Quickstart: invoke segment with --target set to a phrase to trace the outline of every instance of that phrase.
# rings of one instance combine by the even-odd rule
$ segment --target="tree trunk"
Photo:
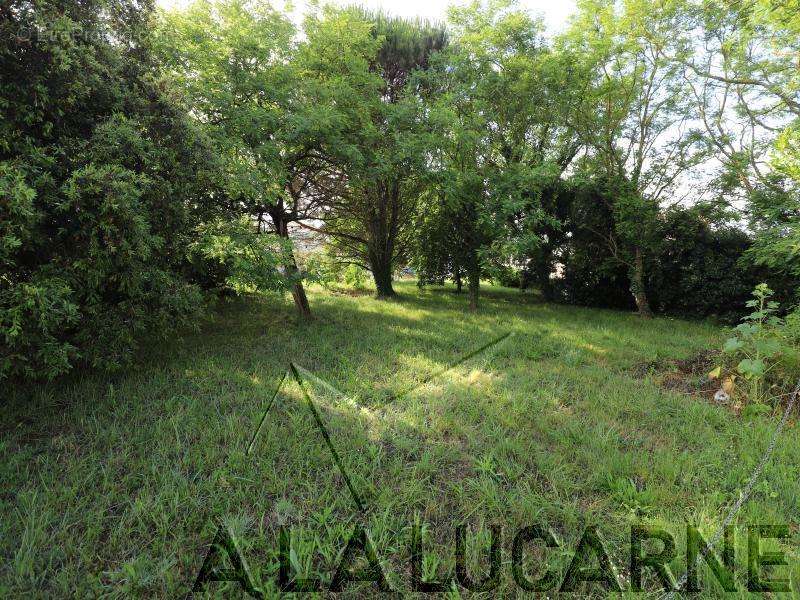
[[[644,318],[650,318],[653,316],[646,293],[644,282],[644,268],[643,255],[640,247],[637,246],[635,250],[634,263],[630,271],[631,292],[634,298],[640,316]]]
[[[477,310],[478,306],[480,277],[480,268],[477,255],[473,250],[472,255],[469,257],[467,269],[467,277],[469,301],[469,306],[470,310]]]
[[[538,286],[544,300],[550,302],[554,299],[555,295],[553,287],[553,283],[550,278],[551,270],[551,262],[545,257],[540,256],[535,262],[534,268],[535,270],[535,275]]]
[[[392,283],[392,268],[390,262],[370,253],[372,272],[378,298],[388,298],[396,296]]]
[[[393,260],[397,229],[397,220],[399,193],[399,186],[395,181],[388,184],[381,184],[375,192],[375,208],[371,211],[368,223],[369,237],[367,257],[371,268],[378,298],[388,298],[396,296],[392,283]]]
[[[311,320],[313,317],[307,297],[301,279],[298,278],[292,289],[292,294],[295,305],[301,318],[305,320]],[[279,236],[289,239],[288,227],[288,223],[273,215],[272,217]],[[299,274],[299,270],[292,250],[290,254],[286,267],[287,275],[294,277]]]
[[[313,318],[308,300],[303,286],[302,281],[298,280],[294,285],[292,290],[292,294],[294,301],[299,313],[303,319],[310,320]],[[297,272],[297,268],[295,263],[295,272]],[[295,262],[293,258],[291,262]]]
[[[455,274],[456,293],[460,294],[462,291],[463,284],[461,272],[460,268],[457,268]]]
[[[469,306],[470,310],[477,310],[479,297],[479,272],[476,270],[471,270],[468,277]]]

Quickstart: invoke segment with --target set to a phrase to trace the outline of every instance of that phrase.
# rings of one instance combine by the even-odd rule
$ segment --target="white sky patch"
[[[333,4],[350,5],[354,4],[373,9],[381,9],[391,14],[404,17],[419,17],[435,20],[444,20],[448,6],[454,4],[458,5],[464,3],[447,0],[358,0],[352,1],[340,0]],[[520,0],[519,4],[533,15],[542,17],[549,33],[555,33],[563,30],[567,23],[568,17],[575,11],[575,0]],[[300,23],[307,9],[307,2],[303,0],[292,2],[274,2],[274,6],[279,7],[290,5],[293,19],[296,23]],[[190,0],[157,0],[158,5],[165,9],[180,9],[185,8]]]

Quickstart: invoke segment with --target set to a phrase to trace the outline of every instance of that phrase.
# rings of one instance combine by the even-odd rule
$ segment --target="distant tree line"
[[[412,265],[423,284],[452,279],[477,309],[482,279],[535,288],[548,300],[698,316],[734,317],[756,281],[768,281],[785,306],[797,302],[800,276],[800,69],[800,14],[796,1],[758,0],[746,3],[707,3],[696,0],[582,0],[566,32],[549,37],[542,24],[511,2],[474,3],[451,10],[446,24],[403,19],[358,8],[312,8],[301,28],[266,1],[198,0],[182,11],[160,12],[149,1],[108,0],[10,1],[0,12],[0,377],[53,377],[79,363],[112,369],[128,362],[144,332],[166,333],[193,323],[214,294],[289,290],[301,319],[313,316],[303,283],[305,273],[290,243],[291,227],[312,229],[328,239],[328,257],[371,272],[379,298],[395,296],[391,278],[399,268]]]

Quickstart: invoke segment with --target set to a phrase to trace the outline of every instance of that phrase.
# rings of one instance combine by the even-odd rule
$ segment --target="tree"
[[[744,316],[742,312],[753,288],[762,281],[767,273],[742,258],[754,242],[747,233],[730,225],[733,216],[729,210],[722,210],[716,205],[699,202],[688,208],[676,207],[664,212],[659,223],[659,235],[663,242],[651,268],[652,275],[648,281],[648,289],[656,307],[662,312],[697,317],[714,316],[732,322]]]
[[[645,288],[647,255],[654,252],[657,241],[655,224],[665,198],[676,193],[685,176],[704,159],[700,136],[692,127],[691,105],[682,84],[684,69],[681,59],[691,54],[691,48],[678,33],[685,29],[685,15],[680,0],[664,2],[641,0],[621,4],[604,0],[587,0],[580,3],[578,12],[563,42],[595,77],[588,97],[595,110],[570,117],[589,150],[589,158],[582,163],[591,179],[598,175],[607,192],[601,197],[612,198],[615,228],[604,239],[615,258],[628,268],[632,295],[641,316],[651,316],[651,310]]]
[[[440,143],[434,154],[439,168],[433,173],[434,186],[432,190],[435,200],[427,213],[427,220],[420,229],[422,245],[430,237],[432,244],[418,247],[417,264],[423,267],[435,266],[438,258],[441,278],[450,274],[456,282],[459,292],[461,288],[462,274],[466,275],[470,309],[475,310],[478,306],[480,279],[482,271],[482,251],[496,235],[497,225],[492,219],[487,207],[491,201],[478,162],[480,158],[480,136],[464,121],[456,108],[454,112],[438,116],[449,121],[447,128],[448,134],[440,139]],[[432,272],[423,269],[421,275],[433,276]]]
[[[175,99],[154,55],[150,33],[152,5],[122,1],[102,2],[10,2],[0,9],[0,222],[0,376],[53,377],[79,363],[108,367],[119,366],[132,355],[139,334],[146,330],[165,333],[194,320],[204,303],[184,251],[198,221],[217,210],[213,195],[215,163],[206,140]]]
[[[490,189],[488,185],[485,158],[488,153],[488,140],[484,133],[486,122],[478,107],[476,98],[464,84],[469,76],[468,69],[459,67],[456,62],[460,55],[452,51],[441,57],[442,62],[437,70],[429,73],[428,84],[433,85],[429,103],[426,109],[428,123],[432,133],[427,140],[428,169],[426,175],[429,205],[426,209],[426,222],[420,231],[427,236],[440,236],[435,245],[418,246],[417,265],[434,264],[438,260],[450,269],[449,273],[459,282],[462,271],[466,274],[471,309],[477,309],[481,271],[481,253],[497,235],[500,223],[492,218]]]
[[[162,52],[175,77],[181,82],[193,104],[193,110],[215,141],[227,164],[227,193],[233,199],[232,212],[249,216],[256,231],[273,233],[286,240],[290,239],[290,225],[313,217],[322,197],[320,187],[331,169],[325,149],[331,137],[337,135],[335,124],[320,97],[323,93],[312,79],[307,86],[296,57],[295,29],[286,17],[266,3],[232,0],[215,4],[200,0],[185,11],[165,14],[162,26]],[[285,267],[293,282],[292,293],[299,315],[310,319],[311,311],[293,253],[288,253]]]
[[[456,285],[456,292],[461,294],[463,286],[464,265],[466,264],[465,247],[462,243],[457,217],[450,212],[444,199],[439,196],[440,191],[433,187],[422,195],[414,226],[415,233],[411,259],[420,287],[429,284],[443,284],[447,278],[451,278]]]
[[[418,176],[423,166],[421,144],[424,137],[424,128],[419,111],[418,90],[414,89],[412,75],[415,71],[427,68],[431,55],[445,46],[447,39],[443,28],[420,21],[411,21],[355,9],[329,10],[324,17],[331,23],[315,26],[332,34],[338,48],[350,61],[351,69],[366,67],[375,84],[359,86],[349,98],[354,113],[349,120],[358,126],[350,130],[348,139],[354,150],[340,162],[342,177],[326,201],[324,232],[332,237],[342,257],[372,271],[378,297],[393,297],[392,276],[395,266],[408,259],[412,233],[410,229],[420,191]],[[350,31],[363,31],[363,24],[367,24],[375,44],[372,49]],[[316,44],[330,45],[332,39],[316,36]],[[357,42],[363,50],[361,55],[351,50]],[[349,30],[342,30],[337,24],[347,21]],[[370,81],[363,73],[359,79]]]
[[[573,304],[630,310],[636,306],[631,294],[627,267],[616,259],[608,240],[613,238],[615,228],[613,202],[607,196],[610,190],[594,181],[573,177],[569,183],[561,209],[566,213],[560,233],[564,236],[552,252],[558,263],[557,275],[550,283],[550,293],[552,298]]]
[[[757,236],[748,254],[754,263],[767,267],[775,273],[800,279],[800,199],[800,150],[800,71],[796,62],[800,48],[800,5],[795,1],[757,0],[745,3],[692,3],[688,11],[692,19],[696,52],[684,61],[688,69],[687,83],[693,95],[708,142],[723,167],[717,184],[719,192],[724,199],[739,199],[746,203],[750,226]]]
[[[450,21],[454,43],[441,55],[425,86],[430,88],[429,117],[435,133],[430,168],[439,193],[435,195],[445,205],[436,214],[451,221],[438,227],[461,232],[451,237],[451,254],[460,260],[450,262],[467,271],[471,292],[471,305],[476,307],[480,275],[530,256],[561,226],[553,213],[544,210],[545,197],[551,195],[580,147],[580,140],[565,118],[580,100],[580,78],[570,71],[567,55],[549,48],[541,25],[512,2],[495,2],[483,7],[479,2],[451,10]]]

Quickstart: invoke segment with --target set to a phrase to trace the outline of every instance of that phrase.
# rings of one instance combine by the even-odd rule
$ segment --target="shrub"
[[[67,370],[77,353],[77,348],[63,335],[78,322],[78,307],[74,300],[72,291],[65,281],[54,274],[39,273],[27,281],[4,287],[0,293],[0,329],[2,336],[0,347],[0,375],[52,377]]]
[[[715,317],[726,322],[735,322],[745,314],[743,308],[754,286],[768,275],[745,258],[752,242],[748,234],[726,223],[727,215],[713,206],[697,205],[690,208],[674,208],[660,215],[657,223],[656,240],[646,261],[646,291],[652,307],[658,312],[696,318]],[[630,291],[628,268],[614,255],[607,241],[612,236],[614,215],[598,197],[578,195],[574,201],[569,232],[562,245],[554,250],[555,262],[561,264],[560,277],[551,282],[554,298],[570,303],[607,308],[632,309],[634,305]],[[791,282],[776,282],[782,289]]]
[[[283,292],[291,288],[297,278],[288,275],[286,267],[292,250],[291,241],[273,234],[258,232],[253,222],[248,217],[244,216],[234,220],[218,219],[198,227],[198,237],[190,246],[190,254],[208,263],[217,263],[221,265],[220,271],[225,273],[224,285],[230,290],[239,294],[244,293],[276,291]]]
[[[489,273],[492,280],[501,286],[505,287],[516,288],[520,287],[521,283],[521,270],[508,265],[498,265],[489,269]]]
[[[693,317],[716,317],[725,322],[735,322],[743,316],[743,309],[751,291],[765,275],[742,258],[752,243],[746,232],[724,224],[724,216],[711,207],[700,205],[687,209],[674,209],[663,215],[659,228],[660,243],[656,257],[652,262],[647,288],[653,307],[664,313]]]
[[[80,362],[113,369],[132,356],[138,335],[146,330],[165,333],[192,321],[205,304],[185,252],[198,223],[208,219],[222,196],[214,191],[218,172],[213,152],[160,76],[150,50],[147,6],[125,0],[20,4],[14,9],[14,30],[40,31],[46,26],[65,35],[35,35],[26,40],[11,34],[9,22],[0,24],[0,208],[0,377],[53,377]]]
[[[348,264],[343,268],[341,275],[341,280],[345,285],[354,289],[363,289],[367,280],[367,274],[365,270],[357,265],[353,264]]]
[[[347,262],[343,262],[327,247],[325,250],[312,253],[305,257],[304,264],[305,277],[310,281],[321,285],[327,289],[335,289],[341,286],[345,286],[354,289],[364,289],[368,279],[368,272],[361,266]]]
[[[728,360],[710,374],[714,379],[726,373],[730,383],[741,377],[746,383],[746,400],[758,404],[780,399],[780,391],[789,388],[797,376],[800,366],[796,342],[798,337],[796,310],[786,321],[778,316],[779,304],[771,299],[774,293],[767,285],[762,283],[756,286],[746,306],[752,310],[734,330],[732,336],[724,343],[723,356]]]
[[[601,189],[588,185],[576,187],[569,196],[563,195],[560,202],[567,204],[565,226],[558,236],[562,240],[561,245],[550,249],[552,258],[542,262],[559,266],[558,277],[546,282],[551,291],[546,295],[567,303],[604,308],[631,309],[635,306],[631,295],[627,267],[614,257],[608,243],[614,228],[614,215],[610,204]],[[543,279],[544,272],[537,279]]]

